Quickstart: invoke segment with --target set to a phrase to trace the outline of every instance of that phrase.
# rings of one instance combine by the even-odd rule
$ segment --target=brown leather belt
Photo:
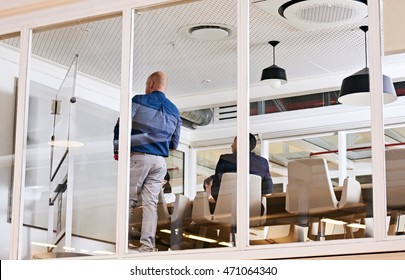
[[[130,156],[137,155],[147,155],[160,156],[158,155],[150,154],[142,152],[132,152],[131,151]]]

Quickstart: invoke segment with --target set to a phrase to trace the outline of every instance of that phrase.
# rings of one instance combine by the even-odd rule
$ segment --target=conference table
[[[266,226],[276,225],[297,224],[303,224],[306,218],[301,215],[292,214],[286,211],[286,192],[276,192],[264,196],[266,199]],[[372,201],[372,184],[364,184],[361,186],[362,190],[363,203],[360,203],[351,207],[347,207],[340,209],[323,213],[317,216],[326,216],[329,218],[339,217],[352,214],[365,214],[365,217],[372,217],[373,206]],[[343,187],[335,187],[334,189],[338,202],[340,199]]]

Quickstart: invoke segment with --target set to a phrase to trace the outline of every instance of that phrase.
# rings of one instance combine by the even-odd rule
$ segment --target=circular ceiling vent
[[[179,33],[184,36],[190,39],[198,40],[203,41],[219,41],[226,40],[236,37],[236,32],[234,27],[226,25],[220,24],[196,24],[192,25],[188,25],[183,27],[179,29]]]
[[[291,24],[298,27],[300,29],[317,29],[331,27],[358,22],[367,16],[367,5],[365,1],[351,0],[316,0],[300,1],[294,0],[296,1],[287,1],[286,3],[279,7],[278,12],[282,16]]]
[[[340,26],[359,22],[367,16],[367,0],[270,0],[256,0],[253,5],[271,14],[284,20],[289,24],[294,27],[301,30],[313,30]]]

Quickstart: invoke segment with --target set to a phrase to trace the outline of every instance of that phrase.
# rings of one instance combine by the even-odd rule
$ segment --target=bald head
[[[160,71],[158,71],[153,73],[147,78],[146,85],[145,93],[148,94],[154,91],[160,91],[165,92],[167,87],[167,76],[164,72]]]

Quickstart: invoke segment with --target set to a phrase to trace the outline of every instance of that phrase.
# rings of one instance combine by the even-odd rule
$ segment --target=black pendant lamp
[[[364,32],[365,36],[365,55],[366,67],[350,76],[345,78],[342,83],[338,100],[340,103],[348,105],[365,106],[370,106],[370,86],[369,69],[367,65],[367,36],[368,26],[361,26],[360,29]],[[383,75],[383,96],[384,104],[392,103],[397,100],[396,92],[392,81],[389,76]]]
[[[279,41],[271,41],[267,42],[273,47],[273,65],[267,68],[263,69],[261,77],[261,81],[265,83],[269,83],[272,88],[277,88],[286,83],[287,81],[286,71],[282,68],[278,67],[275,63],[275,46],[279,44]]]

